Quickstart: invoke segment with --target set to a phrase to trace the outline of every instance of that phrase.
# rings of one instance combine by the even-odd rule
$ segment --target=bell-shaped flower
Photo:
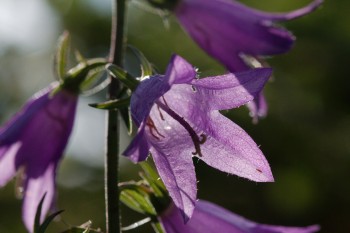
[[[267,68],[256,69],[234,74],[230,73],[226,75],[197,79],[195,69],[181,57],[174,55],[171,60],[165,75],[155,75],[143,80],[131,97],[131,113],[134,121],[139,128],[136,136],[123,154],[129,157],[132,161],[136,162],[145,160],[150,151],[160,175],[175,204],[183,212],[185,219],[192,215],[197,193],[195,171],[192,159],[193,155],[209,165],[224,172],[260,182],[269,182],[274,180],[268,163],[257,145],[246,132],[230,120],[222,115],[219,111],[238,107],[252,100],[255,94],[261,90],[271,74],[271,69]]]
[[[316,0],[307,6],[303,8],[287,13],[269,13],[260,11],[246,6],[234,0],[177,0],[173,9],[179,21],[185,30],[199,46],[211,56],[223,64],[231,72],[243,71],[250,68],[245,61],[249,57],[258,62],[261,56],[268,56],[285,53],[289,51],[294,43],[295,37],[288,31],[280,26],[276,26],[276,23],[291,20],[309,13],[316,9],[322,2],[322,0]],[[255,101],[250,103],[251,114],[255,117],[264,116],[267,110],[267,106],[262,95],[257,94]]]
[[[20,174],[23,182],[23,205],[22,214],[23,220],[29,232],[33,232],[34,219],[38,205],[44,194],[47,193],[42,208],[41,219],[42,222],[46,214],[53,205],[55,194],[55,182],[56,170],[72,130],[77,102],[77,94],[67,90],[61,89],[54,93],[51,91],[58,86],[58,83],[52,83],[49,87],[36,93],[11,120],[4,125],[0,130],[0,188],[15,176],[18,170]]]
[[[240,216],[210,202],[199,200],[196,205],[192,218],[186,223],[184,223],[180,212],[174,205],[169,208],[159,216],[159,219],[167,233],[215,233],[219,232],[228,233],[311,233],[319,231],[319,225],[313,225],[305,227],[296,227],[278,226],[256,223]]]

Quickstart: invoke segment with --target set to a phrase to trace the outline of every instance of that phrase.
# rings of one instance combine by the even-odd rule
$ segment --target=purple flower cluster
[[[166,231],[172,233],[220,232],[251,233],[310,233],[318,230],[318,225],[304,228],[273,226],[254,223],[207,202],[200,201],[196,202],[197,194],[196,178],[192,158],[196,157],[216,169],[258,182],[272,182],[273,178],[269,165],[259,148],[246,132],[222,115],[219,111],[235,108],[245,104],[249,107],[254,120],[266,115],[267,105],[262,92],[263,87],[271,75],[271,69],[266,68],[250,69],[255,67],[254,62],[260,62],[262,57],[285,53],[291,49],[295,39],[291,33],[275,23],[294,19],[307,14],[319,7],[323,0],[315,0],[306,7],[287,13],[267,13],[250,8],[236,1],[226,0],[179,0],[175,1],[165,1],[163,8],[171,8],[184,28],[197,44],[213,57],[225,65],[229,72],[237,72],[224,75],[199,79],[194,68],[180,56],[174,55],[169,64],[165,75],[154,75],[143,79],[131,98],[131,112],[134,121],[139,128],[137,134],[123,154],[135,162],[144,161],[150,152],[158,171],[175,205],[159,217]],[[154,5],[161,4],[150,1]]]
[[[123,154],[135,162],[144,161],[151,152],[156,166],[174,204],[158,217],[168,233],[206,233],[219,232],[242,233],[311,233],[318,230],[319,226],[311,226],[302,228],[275,226],[254,223],[211,203],[197,200],[197,182],[193,160],[193,156],[201,160],[213,168],[257,182],[273,182],[274,180],[269,164],[259,147],[244,130],[219,112],[248,104],[254,119],[266,115],[267,107],[262,91],[273,71],[269,68],[251,69],[248,59],[259,61],[262,57],[284,53],[290,50],[295,38],[289,31],[275,24],[311,13],[321,4],[323,0],[315,0],[306,7],[287,13],[268,13],[252,9],[233,0],[170,0],[177,18],[188,33],[208,54],[222,63],[231,73],[214,77],[198,78],[196,71],[191,64],[178,55],[173,55],[164,75],[154,75],[143,78],[131,97],[130,107],[133,120],[138,127],[137,134]],[[78,95],[64,88],[57,89],[59,83],[53,83],[47,88],[35,94],[12,119],[0,129],[0,188],[5,185],[19,172],[23,183],[23,219],[29,232],[33,232],[34,219],[39,202],[46,193],[41,215],[41,223],[49,210],[54,206],[56,170],[66,146],[73,127]]]
[[[42,222],[47,212],[54,206],[55,190],[55,179],[57,166],[62,156],[72,129],[77,102],[77,95],[63,89],[53,94],[52,90],[58,86],[58,83],[54,83],[45,89],[38,92],[29,100],[15,116],[0,129],[0,187],[4,186],[8,181],[14,177],[17,171],[21,171],[21,175],[23,180],[23,219],[29,232],[33,232],[34,219],[38,205],[44,194],[46,193],[41,215]]]

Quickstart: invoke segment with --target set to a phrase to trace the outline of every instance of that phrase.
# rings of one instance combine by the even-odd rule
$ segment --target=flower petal
[[[170,86],[173,84],[188,83],[192,81],[196,76],[196,72],[191,64],[181,57],[177,55],[173,55],[169,63],[165,76]]]
[[[180,157],[180,156],[184,156],[183,152],[179,157],[181,158],[176,158],[177,154],[167,155],[162,153],[163,151],[152,148],[151,151],[153,158],[159,174],[166,187],[168,192],[172,199],[175,204],[180,211],[185,221],[191,218],[194,209],[197,192],[196,180],[193,163],[191,158],[184,159]]]
[[[155,75],[151,77],[143,80],[133,94],[131,98],[130,106],[133,119],[138,127],[142,121],[146,120],[155,101],[170,89],[170,85],[166,81],[164,76],[160,75]]]
[[[191,154],[194,150],[193,142],[187,132],[179,123],[164,112],[154,107],[151,112],[150,116],[156,128],[152,128],[148,127],[146,130],[148,135],[149,142],[152,146],[151,153],[158,171],[167,189],[175,204],[181,211],[186,221],[191,217],[196,199],[197,189],[195,172]]]
[[[201,200],[197,202],[195,212],[193,217],[188,224],[194,227],[200,225],[207,229],[213,229],[206,231],[197,231],[200,232],[215,232],[228,232],[247,233],[245,232],[264,233],[310,233],[318,231],[319,227],[316,225],[305,227],[295,227],[275,226],[263,224],[259,224],[252,221],[244,218],[223,208],[212,203],[205,201]]]
[[[23,207],[22,214],[23,220],[29,232],[33,232],[34,225],[34,221],[36,213],[37,208],[44,194],[47,193],[42,207],[41,218],[42,223],[47,213],[52,205],[55,194],[55,182],[54,184],[55,172],[56,166],[52,163],[46,170],[42,176],[36,178],[30,177],[27,178],[25,187],[23,203]]]
[[[290,49],[294,42],[294,36],[285,29],[280,27],[275,27],[268,19],[269,14],[254,10],[240,3],[226,0],[185,0],[180,2],[175,12],[182,25],[188,33],[207,53],[215,58],[225,65],[231,72],[242,71],[248,68],[238,61],[241,53],[252,55],[272,55],[284,53]]]
[[[57,162],[61,158],[71,132],[73,125],[77,100],[77,96],[76,96],[64,91],[61,91],[53,96],[48,103],[39,110],[37,112],[28,123],[24,129],[22,129],[20,141],[23,143],[16,157],[16,167],[24,165],[26,166],[26,172],[28,176],[35,177],[41,176],[46,170],[48,165],[53,162]]]
[[[263,92],[261,92],[257,94],[253,101],[249,102],[247,105],[248,109],[249,107],[250,114],[253,119],[253,123],[257,123],[260,117],[261,118],[266,117],[268,108],[266,100],[264,95]]]
[[[131,160],[136,163],[137,162],[143,161],[147,158],[149,151],[150,147],[147,141],[145,134],[145,124],[143,121],[140,126],[137,134],[127,148],[122,154],[126,156]]]
[[[277,21],[284,21],[291,20],[296,18],[301,17],[310,13],[318,8],[322,5],[323,1],[324,0],[314,0],[308,5],[302,8],[286,13],[274,13],[266,14],[266,18],[270,20]]]
[[[26,103],[17,114],[0,129],[0,145],[8,144],[12,143],[16,140],[18,140],[18,138],[23,129],[37,112],[44,106],[49,102],[49,94],[52,89],[57,86],[57,83],[52,83],[50,86],[34,94]]]
[[[219,170],[240,176],[258,182],[270,182],[274,181],[268,162],[257,145],[246,132],[234,123],[222,115],[218,112],[213,112],[210,118],[213,123],[209,123],[208,129],[205,133],[207,134],[207,139],[205,143],[201,145],[203,156],[199,157],[202,160],[209,165]]]
[[[256,96],[260,93],[269,77],[271,76],[272,70],[268,68],[261,68],[259,69],[249,70],[244,72],[233,74],[232,73],[220,76],[204,78],[203,79],[195,80],[192,83],[199,93],[200,96],[196,97],[197,100],[206,103],[210,105],[210,109],[217,110],[224,110],[238,107],[251,101]]]
[[[16,172],[16,166],[15,161],[17,153],[21,146],[21,142],[17,142],[8,147],[1,147],[0,150],[0,187],[4,186],[10,179],[15,176]]]

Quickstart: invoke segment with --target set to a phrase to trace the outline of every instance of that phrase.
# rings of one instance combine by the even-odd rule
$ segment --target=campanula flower
[[[271,74],[271,69],[263,68],[235,74],[230,73],[226,75],[197,79],[195,70],[189,63],[179,56],[173,55],[165,75],[154,75],[143,80],[131,97],[131,113],[134,121],[139,128],[136,136],[123,154],[127,156],[134,162],[143,161],[151,153],[159,173],[176,206],[181,210],[185,218],[191,217],[196,199],[196,179],[192,157],[194,156],[202,160],[209,165],[222,171],[240,176],[254,181],[263,182],[273,181],[273,177],[268,163],[258,146],[244,130],[222,115],[219,111],[238,107],[253,100],[254,95],[260,91]]]
[[[38,205],[44,194],[47,193],[42,208],[41,219],[42,222],[46,214],[53,205],[55,194],[55,182],[56,170],[72,130],[77,102],[77,94],[67,90],[61,89],[54,93],[51,91],[58,86],[58,83],[52,83],[49,87],[36,93],[22,108],[15,116],[0,129],[0,188],[15,176],[17,171],[21,171],[23,180],[23,205],[22,214],[23,220],[29,232],[33,232],[34,219]]]
[[[263,56],[269,56],[288,52],[291,48],[294,42],[295,38],[291,33],[281,26],[276,26],[276,23],[291,20],[300,17],[309,13],[316,9],[322,2],[322,0],[316,0],[307,6],[303,8],[287,13],[269,13],[260,11],[246,6],[234,0],[178,0],[174,5],[173,9],[179,21],[185,30],[199,46],[211,56],[223,64],[231,72],[243,71],[250,68],[245,58],[252,57],[256,62]],[[266,115],[267,109],[264,98],[259,92],[254,100],[249,106],[251,113],[255,118]]]
[[[215,233],[219,232],[228,233],[311,233],[319,231],[319,225],[313,225],[305,227],[296,227],[276,226],[256,223],[240,216],[210,202],[199,200],[196,204],[192,218],[185,224],[183,221],[180,211],[173,205],[166,210],[159,218],[164,228],[167,233]]]

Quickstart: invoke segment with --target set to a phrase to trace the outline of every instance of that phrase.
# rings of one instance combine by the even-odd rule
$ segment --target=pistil
[[[191,126],[184,118],[180,116],[175,112],[166,104],[163,104],[161,101],[157,100],[156,102],[157,106],[168,114],[182,125],[186,130],[189,134],[193,142],[195,149],[195,151],[191,153],[194,155],[199,155],[197,156],[202,157],[202,154],[200,145],[204,143],[206,143],[205,142],[207,138],[205,134],[201,134],[200,137],[197,134]],[[166,103],[164,97],[163,98],[164,102]]]

